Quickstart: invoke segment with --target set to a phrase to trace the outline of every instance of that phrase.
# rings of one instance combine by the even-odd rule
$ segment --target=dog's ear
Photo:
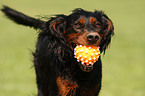
[[[47,28],[43,30],[47,30],[48,34],[51,38],[50,40],[52,40],[51,43],[51,47],[53,48],[53,52],[52,52],[59,60],[60,61],[64,63],[65,60],[65,62],[69,60],[69,58],[72,58],[73,54],[72,56],[72,52],[73,52],[68,44],[65,39],[63,35],[66,29],[66,17],[68,16],[61,15],[60,17],[60,15],[54,18],[51,18],[46,24],[48,25],[46,26]]]
[[[52,33],[52,35],[56,35],[55,36],[59,34],[63,34],[64,30],[65,32],[66,22],[66,18],[65,17],[67,16],[62,15],[64,16],[57,16],[56,18],[52,18],[50,21],[49,23],[48,21],[49,25],[49,29]]]
[[[111,38],[114,34],[114,27],[112,21],[106,16],[108,15],[102,14],[103,30],[102,28],[103,32],[103,36],[101,41],[100,48],[101,52],[105,51],[103,52],[105,53],[106,48],[107,48],[111,41]]]

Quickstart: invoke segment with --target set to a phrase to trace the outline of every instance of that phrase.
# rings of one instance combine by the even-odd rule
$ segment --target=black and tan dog
[[[40,31],[38,35],[38,39],[36,47],[36,51],[34,53],[34,65],[36,73],[37,82],[38,90],[38,96],[98,96],[99,92],[101,88],[102,68],[101,58],[98,59],[93,65],[91,70],[88,69],[88,65],[83,65],[85,69],[82,70],[80,67],[80,62],[76,62],[78,61],[74,58],[74,49],[76,45],[76,44],[85,45],[99,46],[100,47],[100,51],[105,53],[105,51],[109,44],[111,40],[111,38],[114,33],[114,28],[112,23],[110,19],[101,11],[97,11],[97,10],[93,12],[86,11],[80,8],[76,9],[69,15],[56,15],[55,17],[51,17],[48,21],[44,21],[30,17],[19,12],[6,6],[3,6],[2,10],[6,15],[8,18],[19,24],[21,24],[27,26],[32,27],[35,29],[39,29]]]

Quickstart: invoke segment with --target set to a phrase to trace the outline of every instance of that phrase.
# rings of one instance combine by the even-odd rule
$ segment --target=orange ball
[[[83,65],[87,65],[91,64],[92,65],[98,60],[100,53],[99,47],[97,46],[89,46],[77,45],[74,49],[74,54],[76,59],[77,57],[77,61],[82,63]]]

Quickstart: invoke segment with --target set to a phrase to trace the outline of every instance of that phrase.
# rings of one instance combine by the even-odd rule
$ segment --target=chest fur
[[[95,95],[97,92],[99,88],[99,84],[95,84],[97,85],[90,87],[92,88],[87,88],[79,85],[75,82],[62,77],[58,77],[56,81],[58,88],[58,92],[59,96],[95,96]]]

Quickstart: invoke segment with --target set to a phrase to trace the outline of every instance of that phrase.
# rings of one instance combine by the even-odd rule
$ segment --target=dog
[[[101,57],[99,57],[97,61],[91,66],[87,65],[83,65],[83,68],[81,68],[82,65],[79,61],[78,63],[75,57],[74,59],[74,49],[76,45],[95,46],[99,46],[100,48],[100,53],[105,54],[105,50],[106,50],[111,41],[111,39],[114,34],[114,27],[112,22],[104,12],[102,11],[95,10],[94,12],[83,10],[85,9],[78,8],[72,11],[73,12],[69,15],[63,15],[65,14],[56,15],[52,17],[50,17],[48,21],[45,21],[38,19],[33,18],[6,6],[4,6],[1,10],[7,17],[16,23],[19,24],[27,26],[32,27],[35,29],[40,31],[38,35],[38,38],[35,52],[33,53],[34,57],[34,65],[36,73],[36,79],[38,90],[38,96],[98,96],[101,88],[102,72],[102,68]]]

